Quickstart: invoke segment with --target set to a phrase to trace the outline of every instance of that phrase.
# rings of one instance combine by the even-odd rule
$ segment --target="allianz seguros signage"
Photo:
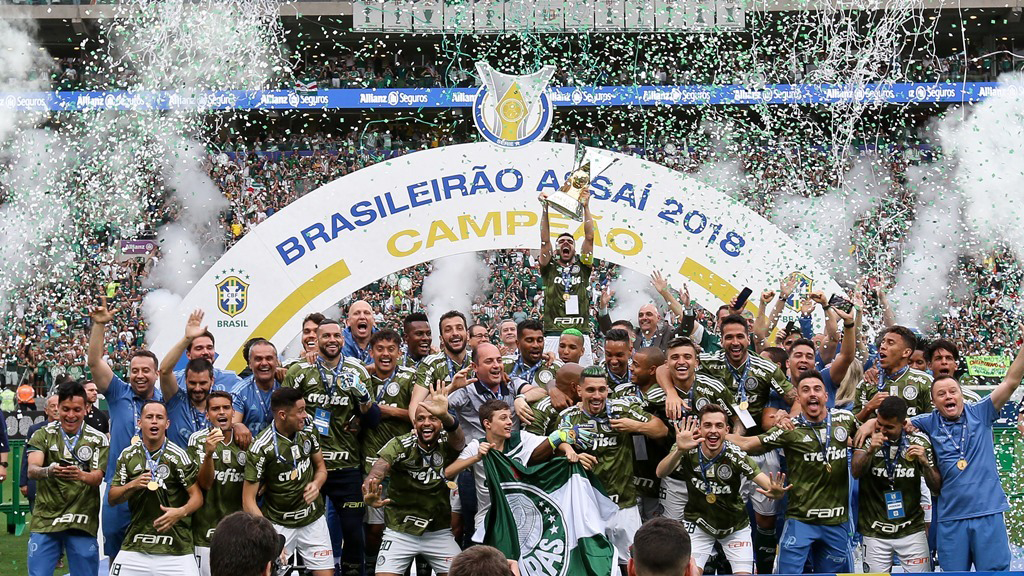
[[[463,144],[416,152],[356,171],[312,191],[251,230],[212,267],[160,325],[169,327],[153,335],[152,349],[161,356],[175,343],[191,309],[205,309],[220,350],[217,367],[239,370],[245,366],[240,350],[246,340],[258,334],[271,340],[281,349],[299,332],[302,316],[312,311],[322,311],[363,286],[412,265],[457,253],[499,249],[539,248],[540,191],[558,189],[573,161],[574,145],[535,141],[532,145],[504,148],[487,143]],[[793,240],[755,213],[690,176],[644,160],[592,148],[587,155],[603,166],[618,158],[615,167],[591,182],[596,256],[646,274],[658,269],[676,289],[686,281],[695,300],[708,307],[731,300],[745,285],[757,290],[778,285],[780,279],[793,271],[801,272],[828,294],[842,290]],[[568,232],[582,238],[582,224],[551,214],[552,233]]]

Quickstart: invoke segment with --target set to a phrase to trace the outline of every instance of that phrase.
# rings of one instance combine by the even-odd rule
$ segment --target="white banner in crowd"
[[[271,339],[281,350],[300,330],[301,319],[310,312],[323,311],[361,287],[414,264],[459,253],[499,249],[539,249],[540,190],[556,190],[567,177],[574,150],[573,145],[537,142],[518,148],[502,149],[487,143],[464,144],[417,152],[361,169],[305,195],[251,230],[208,271],[163,325],[174,327],[156,334],[153,349],[161,358],[179,337],[190,310],[202,308],[217,339],[218,367],[240,370],[245,366],[240,347],[254,335]],[[762,217],[690,176],[644,160],[592,148],[587,155],[600,167],[619,160],[593,182],[591,206],[596,225],[595,256],[646,274],[658,269],[675,289],[687,281],[692,298],[711,309],[732,299],[744,286],[755,290],[746,308],[754,313],[760,290],[778,287],[781,279],[792,271],[802,273],[801,290],[819,289],[830,295],[842,290],[795,242]],[[552,236],[567,231],[582,239],[582,224],[552,213]]]

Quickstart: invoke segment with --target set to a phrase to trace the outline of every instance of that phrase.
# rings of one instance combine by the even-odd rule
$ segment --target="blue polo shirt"
[[[348,327],[343,330],[344,344],[343,342],[342,355],[345,357],[354,357],[359,359],[364,365],[368,365],[372,363],[372,359],[369,353],[369,346],[364,349],[359,347]],[[373,328],[370,333],[375,333],[377,329]]]
[[[1003,512],[1010,509],[999,478],[993,439],[993,423],[999,415],[989,396],[977,403],[964,405],[963,415],[957,420],[951,421],[940,416],[937,410],[915,417],[911,422],[929,436],[942,480],[942,491],[935,504],[935,512],[939,521],[959,520],[984,516]],[[957,462],[962,458],[966,459],[968,464],[964,470],[957,468]]]
[[[280,385],[276,380],[272,390],[265,392],[255,383],[253,377],[249,376],[237,384],[231,392],[233,399],[233,407],[236,412],[242,415],[242,422],[250,431],[254,438],[273,421],[273,413],[270,407],[270,398],[274,390],[278,389]]]
[[[241,380],[235,372],[231,371],[214,368],[214,382],[211,390],[217,390],[230,392]],[[185,369],[179,369],[174,372],[176,380],[180,389],[185,389],[186,385],[185,376]]]
[[[131,445],[131,440],[138,432],[137,423],[145,400],[137,396],[129,385],[115,374],[104,394],[108,404],[110,435],[108,464],[105,473],[105,479],[109,486],[116,468],[116,460],[124,449]],[[152,400],[162,401],[162,394],[155,382]]]
[[[206,412],[198,410],[192,406],[188,396],[185,383],[181,383],[176,394],[165,401],[170,423],[167,432],[167,439],[181,448],[187,447],[189,437],[198,430],[209,427],[209,423],[206,417]]]

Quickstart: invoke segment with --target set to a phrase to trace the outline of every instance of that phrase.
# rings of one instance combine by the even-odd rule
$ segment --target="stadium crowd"
[[[643,304],[626,322],[608,318],[609,294],[594,285],[609,273],[593,265],[594,223],[584,194],[583,238],[550,235],[547,209],[542,210],[539,256],[521,251],[488,254],[498,295],[474,302],[475,318],[450,310],[434,322],[415,310],[415,297],[383,289],[400,321],[392,328],[377,324],[388,317],[366,299],[351,300],[340,320],[312,311],[296,328],[302,345],[298,357],[284,358],[271,342],[258,336],[245,343],[247,370],[240,375],[213,367],[217,344],[199,309],[187,319],[180,338],[161,358],[125,337],[130,354],[125,377],[114,372],[107,350],[121,345],[124,319],[112,313],[110,290],[90,304],[87,348],[88,382],[109,404],[109,436],[88,423],[95,398],[81,381],[65,381],[46,399],[56,408],[28,440],[27,478],[37,482],[28,555],[30,576],[51,574],[64,549],[72,573],[97,573],[99,532],[114,575],[213,575],[221,520],[238,511],[267,518],[282,538],[284,552],[316,576],[405,573],[415,558],[438,574],[457,572],[452,559],[477,544],[495,545],[528,567],[542,551],[547,562],[574,562],[567,550],[589,537],[606,544],[585,548],[587,574],[631,574],[634,536],[658,517],[683,523],[692,545],[692,576],[715,570],[733,573],[849,573],[859,561],[871,572],[889,572],[896,560],[907,571],[1008,570],[1010,565],[1005,496],[998,473],[992,427],[1024,378],[1024,347],[1016,336],[1005,343],[1015,357],[1001,381],[985,398],[961,386],[963,351],[948,339],[925,341],[884,313],[875,342],[865,340],[865,282],[846,301],[813,291],[802,305],[800,321],[776,330],[781,311],[798,286],[795,277],[755,294],[756,316],[737,300],[699,316],[685,288],[674,292],[657,272],[650,280],[663,302]],[[534,515],[500,491],[523,483],[547,487]],[[502,293],[528,300],[537,273],[536,305],[500,311]],[[495,343],[475,319],[512,314],[498,323]],[[532,520],[552,523],[547,541],[528,535]],[[601,481],[564,481],[565,471]],[[824,317],[824,332],[815,333],[810,316]],[[399,278],[392,285],[415,292]]]

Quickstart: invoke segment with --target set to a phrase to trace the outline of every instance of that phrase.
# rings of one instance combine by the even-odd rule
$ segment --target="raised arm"
[[[1000,410],[1010,398],[1020,384],[1024,374],[1024,346],[1022,346],[1007,371],[1001,383],[991,392],[990,397],[996,410]],[[1024,327],[1021,327],[1022,333],[1024,335]]]
[[[92,325],[88,347],[87,359],[90,372],[99,392],[105,394],[114,375],[112,370],[103,359],[105,348],[105,327],[113,319],[113,312],[107,308],[105,297],[101,297],[99,306],[94,307],[90,312],[90,317],[92,321]]]
[[[828,368],[831,380],[835,383],[841,383],[845,377],[850,366],[855,359],[859,326],[861,315],[860,309],[854,309],[850,314],[836,308],[832,307],[829,311],[836,315],[843,323],[843,336],[838,353]]]
[[[589,188],[585,188],[579,197],[579,201],[583,204],[584,210],[584,240],[581,246],[580,253],[583,256],[588,256],[593,254],[594,238],[594,224],[589,206],[590,192]]]
[[[159,371],[161,392],[165,401],[174,397],[180,391],[174,372],[175,365],[191,344],[193,340],[206,332],[207,327],[202,324],[204,313],[201,309],[196,309],[190,315],[187,321],[183,337],[173,345],[161,362]]]
[[[740,436],[736,434],[726,434],[726,440],[736,445],[742,450],[750,454],[758,454],[764,452],[763,444],[758,436]]]
[[[755,319],[753,327],[753,333],[759,338],[766,341],[769,331],[769,319],[766,311],[768,303],[772,302],[775,298],[775,292],[772,290],[766,290],[762,292],[758,305],[758,313]]]
[[[852,474],[854,478],[861,478],[870,471],[870,466],[874,455],[884,444],[884,436],[881,430],[877,426],[870,436],[870,444],[865,448],[861,446],[854,449],[852,464]]]
[[[664,300],[668,305],[671,311],[676,317],[681,319],[684,315],[684,309],[682,305],[669,290],[668,284],[659,271],[655,270],[651,276],[652,284]]]
[[[540,197],[542,207],[542,211],[540,224],[541,242],[541,247],[539,259],[539,264],[542,269],[550,263],[553,253],[553,248],[550,237],[549,212],[548,204],[545,200],[547,195],[542,193]]]

